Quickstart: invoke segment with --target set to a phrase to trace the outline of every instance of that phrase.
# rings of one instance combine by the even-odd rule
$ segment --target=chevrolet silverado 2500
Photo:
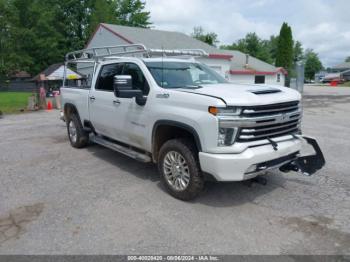
[[[309,175],[322,168],[325,162],[321,151],[315,140],[301,135],[300,125],[302,116],[301,95],[296,91],[289,88],[229,83],[221,76],[207,66],[196,61],[193,56],[205,56],[206,52],[199,50],[150,50],[141,45],[127,45],[87,49],[66,54],[66,65],[75,64],[76,70],[85,70],[90,67],[92,73],[83,75],[82,79],[66,79],[61,89],[63,110],[70,142],[73,147],[80,148],[87,146],[90,140],[143,162],[153,162],[157,164],[162,181],[171,195],[182,200],[188,200],[196,197],[203,187],[206,179],[214,179],[218,181],[240,181],[253,178],[264,172],[273,169],[284,171],[298,171]],[[301,156],[302,144],[310,144],[316,152],[312,155]]]

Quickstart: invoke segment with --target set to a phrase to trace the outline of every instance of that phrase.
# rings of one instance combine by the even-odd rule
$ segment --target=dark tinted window
[[[96,88],[98,90],[113,91],[113,77],[116,75],[121,75],[123,66],[122,64],[110,64],[108,65],[104,65],[101,70]]]
[[[147,81],[145,78],[143,73],[139,67],[135,64],[131,63],[125,63],[123,71],[123,75],[129,75],[132,77],[132,81],[133,89],[138,89],[142,90],[144,95],[147,95],[149,92],[149,86]]]
[[[264,84],[265,82],[265,76],[257,75],[255,77],[255,84]]]

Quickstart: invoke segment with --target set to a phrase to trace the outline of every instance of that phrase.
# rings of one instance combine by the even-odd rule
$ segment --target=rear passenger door
[[[123,63],[115,63],[111,64],[103,65],[100,70],[95,86],[93,86],[90,92],[89,99],[89,104],[90,120],[94,127],[97,133],[118,140],[122,139],[122,134],[118,133],[119,123],[124,121],[125,114],[121,113],[121,108],[119,103],[119,99],[114,96],[113,81],[114,76],[122,74],[123,67]]]

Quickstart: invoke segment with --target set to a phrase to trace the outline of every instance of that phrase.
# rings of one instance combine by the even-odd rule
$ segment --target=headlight
[[[214,115],[219,117],[222,116],[236,116],[240,114],[241,113],[241,109],[238,107],[227,107],[223,108],[215,107],[210,106],[208,109],[209,113],[213,114]]]
[[[223,108],[215,107],[209,107],[208,109],[209,113],[210,113],[218,117],[218,124],[219,122],[218,131],[218,138],[217,142],[218,146],[228,146],[232,145],[235,141],[236,135],[237,135],[238,127],[227,125],[227,120],[225,123],[224,120],[231,117],[237,117],[239,116],[241,112],[241,108],[237,107],[227,107]]]

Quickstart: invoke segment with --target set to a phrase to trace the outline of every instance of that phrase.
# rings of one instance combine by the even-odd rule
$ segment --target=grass
[[[28,98],[33,94],[29,92],[0,92],[0,111],[2,111],[2,113],[8,113],[6,114],[12,113],[16,113],[20,112],[21,108],[22,109],[26,110],[28,102]]]
[[[342,84],[341,84],[338,86],[345,87],[350,87],[350,81],[346,82]]]

